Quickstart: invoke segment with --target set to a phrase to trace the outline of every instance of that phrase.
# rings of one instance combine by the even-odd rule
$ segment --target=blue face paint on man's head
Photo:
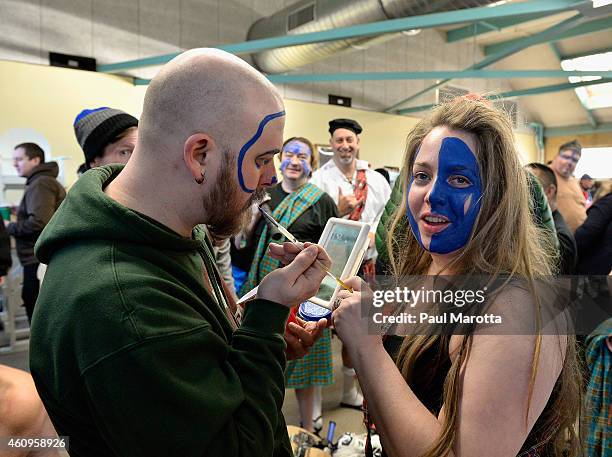
[[[256,132],[253,137],[244,144],[240,150],[237,162],[239,184],[243,191],[247,193],[253,193],[257,189],[250,189],[246,187],[242,167],[243,169],[243,164],[244,158],[248,151],[257,141],[263,133],[265,126],[271,121],[277,118],[285,116],[285,111],[282,111],[265,116],[259,124]]]
[[[442,140],[438,156],[437,175],[429,196],[432,217],[439,216],[447,221],[446,228],[431,235],[431,241],[428,248],[423,244],[421,231],[417,218],[421,215],[413,215],[407,202],[407,216],[414,234],[421,245],[430,252],[441,254],[447,254],[462,248],[467,243],[480,210],[480,202],[482,194],[482,182],[478,164],[474,155],[465,142],[455,137],[447,137]],[[408,188],[407,197],[416,179],[412,175]],[[430,224],[435,225],[436,221]]]
[[[295,140],[287,143],[283,148],[283,152],[288,153],[292,155],[299,156],[297,157],[306,155],[308,158],[308,162],[302,158],[300,158],[300,162],[302,169],[302,176],[309,177],[312,170],[309,163],[311,155],[310,148],[305,144],[299,141]],[[281,172],[285,172],[286,168],[290,165],[292,161],[292,157],[287,157],[282,161],[280,166]]]
[[[291,164],[291,160],[290,158],[286,158],[281,162],[280,167],[281,172],[284,173],[287,167]]]

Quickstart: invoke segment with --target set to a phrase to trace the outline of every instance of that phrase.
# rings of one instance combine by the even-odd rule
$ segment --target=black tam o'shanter
[[[341,119],[335,119],[329,122],[329,132],[332,136],[334,131],[341,128],[346,129],[353,131],[357,135],[361,133],[363,129],[357,121],[350,119],[345,119],[339,118]]]

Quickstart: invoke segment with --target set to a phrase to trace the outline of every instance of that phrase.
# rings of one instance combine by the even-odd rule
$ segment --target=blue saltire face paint
[[[285,145],[282,151],[299,157],[301,155],[306,155],[310,162],[311,151],[307,145],[299,141],[291,141]],[[299,158],[302,169],[302,175],[308,177],[311,172],[311,167],[309,163],[302,158]],[[292,156],[284,159],[281,163],[280,168],[281,172],[285,172],[286,168],[290,165],[292,161]]]
[[[438,168],[436,180],[432,183],[433,187],[429,199],[431,207],[431,213],[442,216],[448,219],[450,223],[445,229],[432,235],[429,248],[424,246],[418,222],[412,213],[408,204],[408,195],[414,182],[414,176],[412,176],[408,187],[406,206],[408,219],[414,234],[421,245],[430,252],[441,254],[453,252],[463,247],[467,242],[471,233],[477,216],[480,210],[480,202],[482,194],[482,182],[478,164],[474,155],[465,142],[455,137],[447,137],[442,140],[438,157]],[[464,187],[458,187],[455,181],[459,177],[465,177],[471,183]]]
[[[271,121],[285,115],[284,109],[283,111],[267,115],[262,119],[254,136],[243,145],[239,152],[237,161],[238,173],[238,178],[240,186],[245,193],[253,193],[257,189],[250,189],[246,187],[242,167],[243,169],[243,164],[244,158],[249,149],[254,145],[261,136],[266,125]],[[272,185],[277,181],[274,177],[272,180]]]

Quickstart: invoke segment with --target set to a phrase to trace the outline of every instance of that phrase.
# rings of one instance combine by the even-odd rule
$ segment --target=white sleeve
[[[322,179],[321,178],[321,169],[314,171],[309,181],[310,183],[315,185],[321,189],[324,190],[321,183]]]
[[[370,229],[370,233],[375,233],[378,225],[382,216],[385,207],[390,197],[391,193],[391,189],[389,185],[381,175],[380,190],[379,188],[380,195],[377,195],[377,203],[380,206],[376,210],[376,214],[372,222]],[[379,182],[376,186],[378,187]]]

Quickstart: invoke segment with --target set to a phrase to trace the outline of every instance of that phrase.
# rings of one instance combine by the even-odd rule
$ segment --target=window
[[[582,148],[581,156],[573,175],[579,179],[582,175],[587,174],[595,179],[608,179],[612,178],[612,146],[610,147],[588,148]]]
[[[576,88],[575,92],[587,109],[594,109],[612,107],[612,83],[606,83],[593,86],[587,86]],[[561,63],[562,68],[567,71],[608,71],[612,70],[612,52],[608,52],[570,59],[564,60]],[[569,82],[574,82],[597,80],[601,77],[569,77]]]

